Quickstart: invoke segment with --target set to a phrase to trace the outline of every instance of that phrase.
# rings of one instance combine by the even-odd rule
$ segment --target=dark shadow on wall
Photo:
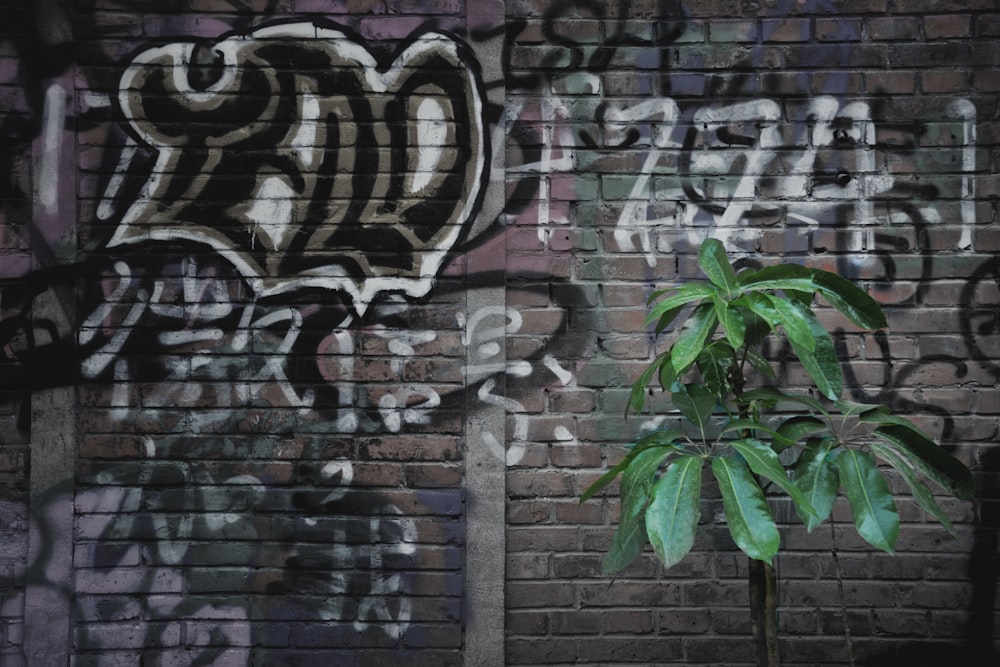
[[[979,507],[978,522],[973,533],[973,543],[968,564],[969,579],[972,583],[972,595],[964,643],[933,642],[929,641],[899,642],[894,650],[867,658],[861,663],[873,667],[940,667],[944,665],[961,665],[965,667],[995,667],[998,663],[994,632],[996,612],[994,608],[1000,576],[1000,539],[1000,454],[1000,450],[990,449],[982,455],[977,476],[979,480],[977,495]]]
[[[976,520],[967,568],[967,576],[972,588],[964,641],[899,641],[888,651],[863,658],[861,664],[877,667],[938,667],[949,663],[972,667],[996,667],[998,659],[994,629],[996,625],[996,601],[1000,578],[1000,450],[992,443],[981,447],[974,473],[977,481],[976,498]],[[941,438],[945,447],[949,449],[949,439],[959,438],[955,431],[961,426],[961,416],[935,405],[910,400],[900,396],[897,387],[906,385],[908,377],[927,363],[942,363],[953,366],[956,379],[967,375],[970,365],[977,365],[1000,381],[1000,368],[997,361],[980,348],[979,337],[1000,333],[1000,313],[993,304],[977,304],[975,296],[984,283],[1000,282],[1000,256],[983,262],[968,278],[959,298],[965,350],[956,347],[955,354],[930,354],[909,362],[892,362],[888,338],[881,332],[873,337],[882,357],[888,360],[883,381],[879,387],[863,387],[848,364],[844,374],[857,400],[891,403],[901,410],[931,414],[941,419],[943,425]],[[913,252],[902,238],[876,236],[876,240],[883,248],[875,251],[883,267],[882,281],[874,284],[874,289],[891,289],[895,276],[895,252]],[[921,248],[931,248],[929,224],[914,206],[904,206],[903,210],[911,219]],[[922,279],[929,280],[935,276],[934,254],[925,251],[922,257]],[[905,308],[921,308],[919,292],[896,306]],[[840,270],[850,278],[852,269],[848,260],[840,262]]]

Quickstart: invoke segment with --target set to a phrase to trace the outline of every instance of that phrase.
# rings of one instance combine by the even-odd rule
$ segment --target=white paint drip
[[[443,147],[447,140],[448,128],[446,114],[439,101],[433,98],[429,97],[421,101],[417,109],[415,134],[417,140],[418,162],[412,177],[409,189],[411,194],[417,194],[431,183],[441,164],[443,153]]]
[[[42,148],[38,175],[37,196],[43,212],[47,217],[58,214],[60,170],[62,165],[62,145],[66,112],[66,92],[59,84],[53,84],[46,91],[43,113]]]
[[[966,250],[972,248],[972,231],[975,225],[975,209],[974,174],[976,170],[976,109],[974,104],[965,98],[951,103],[946,112],[949,117],[962,121],[962,184],[961,189],[962,232],[957,246],[961,249]]]
[[[269,176],[262,180],[250,206],[243,215],[256,225],[256,229],[266,238],[268,250],[284,250],[286,238],[294,222],[293,216],[296,191],[280,176]]]

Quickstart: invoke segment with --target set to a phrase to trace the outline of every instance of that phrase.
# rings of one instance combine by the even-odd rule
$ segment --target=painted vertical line
[[[74,385],[32,390],[29,480],[29,506],[28,553],[25,593],[24,655],[28,665],[68,665],[72,646],[71,629],[74,562],[75,477],[77,450],[77,391]],[[72,89],[73,73],[68,71],[46,89],[40,132],[32,146],[33,194],[32,226],[36,233],[33,250],[37,262],[74,261],[76,257],[75,226],[75,152],[65,156],[65,125],[68,108],[67,91]],[[78,322],[72,292],[56,289],[38,297],[33,304],[33,318],[54,323],[57,336],[63,340],[73,340]]]
[[[962,152],[962,182],[961,191],[962,203],[961,207],[962,227],[961,235],[958,245],[959,249],[970,249],[972,245],[972,231],[975,221],[974,181],[973,176],[976,169],[976,110],[974,105],[966,99],[952,101],[947,110],[948,117],[963,121]]]
[[[118,164],[113,175],[108,184],[97,210],[97,217],[101,220],[109,220],[115,213],[115,201],[124,183],[124,180],[137,149],[136,142],[129,136],[122,149]]]
[[[66,111],[66,91],[58,84],[52,84],[46,92],[43,116],[43,139],[37,178],[37,199],[43,215],[53,217],[58,211],[59,172],[61,159],[63,127]]]
[[[557,119],[557,115],[551,94],[547,93],[543,99],[540,110],[542,125],[542,145],[539,163],[538,188],[538,207],[537,232],[539,241],[543,244],[547,243],[550,230],[551,205],[549,187],[549,177],[553,172],[553,151],[554,125]]]

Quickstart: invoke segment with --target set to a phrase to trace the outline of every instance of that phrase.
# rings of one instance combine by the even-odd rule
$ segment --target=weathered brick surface
[[[596,256],[577,248],[572,279],[598,282],[609,331],[599,333],[596,355],[576,371],[574,391],[590,390],[596,398],[590,417],[550,399],[545,412],[561,415],[580,444],[601,443],[609,468],[648,414],[622,422],[628,384],[641,370],[650,341],[622,309],[641,304],[653,287],[694,277],[697,241],[711,232],[734,250],[765,262],[781,256],[842,273],[866,287],[888,309],[890,334],[859,335],[849,326],[842,342],[855,397],[886,401],[938,435],[976,470],[981,490],[980,510],[996,514],[991,446],[996,443],[995,246],[994,99],[990,98],[998,32],[991,3],[935,3],[933,11],[918,3],[698,3],[664,12],[644,46],[619,46],[606,37],[602,66],[589,59],[596,48],[567,36],[573,15],[559,15],[560,31],[548,41],[527,30],[512,35],[508,98],[529,109],[547,105],[559,114],[519,116],[523,136],[577,136],[572,166],[538,151],[531,165],[557,177],[568,171],[580,177],[575,224],[597,229],[604,239]],[[564,664],[593,658],[565,642],[567,627],[614,642],[622,631],[611,618],[631,618],[633,644],[615,662],[750,665],[744,567],[719,529],[701,537],[688,561],[663,574],[650,559],[633,566],[602,588],[599,561],[609,542],[617,509],[613,491],[602,504],[610,521],[606,529],[579,521],[580,535],[552,516],[551,506],[566,490],[546,482],[579,465],[580,458],[561,460],[576,443],[560,444],[547,466],[514,469],[509,476],[508,497],[518,520],[508,531],[510,599],[519,605],[508,621],[508,660],[513,664]],[[995,598],[969,598],[973,567],[994,582],[996,522],[963,503],[947,504],[966,542],[955,544],[901,500],[902,534],[896,558],[876,554],[849,528],[850,515],[838,508],[836,542],[859,664],[888,664],[906,655],[934,655],[952,641],[952,660],[991,645]],[[780,556],[784,661],[792,665],[848,663],[829,530],[809,535],[793,523],[781,531],[787,551]],[[849,147],[818,146],[814,128],[820,99],[838,114],[853,108]],[[589,92],[606,104],[603,114],[588,115],[566,78],[575,75],[581,84],[598,73],[601,79]],[[508,18],[545,19],[546,2],[507,3]],[[746,135],[746,148],[719,140],[714,126],[690,121],[705,109],[733,136]],[[518,212],[518,224],[532,224],[547,210],[543,200]],[[680,639],[677,654],[665,648],[653,658],[654,637]],[[789,366],[782,377],[797,385],[808,381],[801,369]],[[772,128],[780,143],[763,150],[763,127]],[[588,179],[600,174],[600,198],[595,201]],[[844,327],[838,316],[822,313],[825,324]],[[796,160],[811,145],[817,148],[816,159]],[[509,167],[521,164],[520,150],[508,152]],[[751,154],[764,162],[749,172]]]
[[[698,244],[713,235],[746,262],[794,261],[839,272],[862,286],[887,308],[889,332],[862,333],[825,307],[819,317],[837,333],[852,398],[889,403],[941,439],[977,475],[977,503],[940,499],[962,539],[955,543],[908,500],[906,485],[893,478],[903,525],[895,557],[875,552],[854,532],[846,503],[837,502],[834,526],[807,533],[779,499],[782,651],[787,665],[849,665],[843,627],[851,629],[857,664],[970,663],[998,647],[996,531],[1000,528],[1000,328],[998,60],[1000,25],[994,0],[697,1],[413,0],[346,2],[323,0],[42,0],[0,2],[0,161],[0,664],[23,665],[42,635],[26,627],[31,599],[59,600],[73,665],[462,665],[478,610],[470,607],[470,590],[495,589],[505,628],[493,651],[511,665],[616,664],[751,665],[745,561],[721,521],[721,501],[708,497],[695,549],[666,573],[649,551],[613,580],[600,572],[619,512],[617,488],[581,505],[577,499],[647,428],[678,421],[657,389],[643,414],[623,420],[631,383],[670,337],[653,340],[642,310],[651,291],[697,277]],[[506,553],[491,554],[491,582],[468,581],[467,515],[482,487],[467,456],[482,447],[507,466],[503,488]],[[36,444],[47,428],[36,398],[53,386],[75,388],[73,460],[56,460]],[[782,380],[805,387],[805,371],[769,351]],[[67,529],[54,532],[43,515],[71,500]],[[502,412],[482,437],[471,437],[490,411]],[[44,486],[61,469],[73,488]]]

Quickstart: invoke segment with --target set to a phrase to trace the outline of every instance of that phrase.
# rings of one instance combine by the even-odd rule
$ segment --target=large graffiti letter
[[[208,244],[230,261],[249,281],[259,296],[317,286],[349,293],[359,314],[380,291],[399,291],[413,297],[423,296],[480,200],[488,158],[481,88],[471,56],[452,38],[432,32],[415,38],[384,70],[364,46],[341,30],[305,23],[265,27],[246,35],[228,37],[212,47],[217,62],[207,67],[215,79],[205,85],[194,70],[200,54],[195,43],[174,43],[140,53],[122,75],[118,102],[138,142],[154,150],[157,156],[138,200],[124,212],[110,247],[150,240]]]

